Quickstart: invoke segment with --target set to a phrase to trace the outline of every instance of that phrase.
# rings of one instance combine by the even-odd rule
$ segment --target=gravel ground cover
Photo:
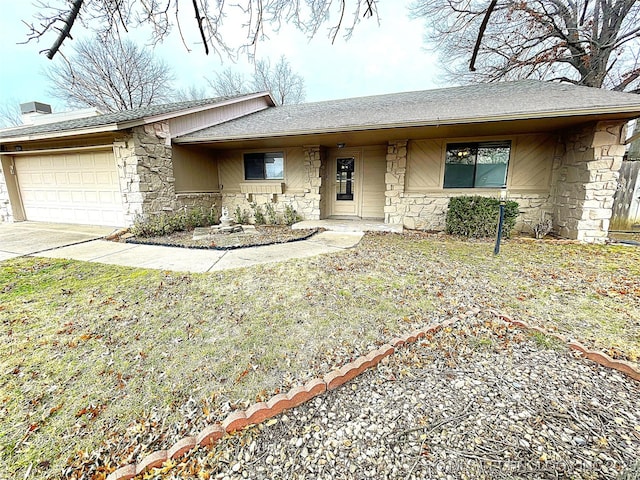
[[[368,234],[356,248],[341,253],[212,274],[173,273],[53,259],[17,258],[0,264],[0,478],[101,478],[120,465],[137,461],[148,453],[169,446],[182,437],[199,433],[207,424],[223,419],[231,411],[265,399],[323,374],[399,335],[474,307],[491,309],[582,341],[587,347],[602,349],[614,357],[636,362],[640,351],[640,250],[634,247],[564,244],[556,242],[507,241],[496,258],[491,242],[467,242],[448,237],[411,234]]]
[[[427,478],[508,479],[595,479],[640,478],[640,383],[581,359],[553,338],[538,334],[532,335],[510,326],[490,313],[481,313],[398,351],[375,370],[367,372],[347,384],[252,430],[225,438],[213,449],[200,448],[181,462],[155,472],[161,478],[270,479],[423,479]]]
[[[217,248],[221,249],[257,246],[291,242],[307,238],[316,233],[318,229],[304,229],[294,230],[287,226],[269,226],[264,225],[252,227],[245,232],[212,234],[204,238],[194,238],[194,231],[181,231],[162,236],[152,237],[134,237],[127,242],[138,243],[188,247],[193,248]]]

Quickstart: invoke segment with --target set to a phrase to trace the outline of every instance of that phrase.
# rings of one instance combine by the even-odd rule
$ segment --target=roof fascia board
[[[39,140],[97,133],[101,133],[122,130],[181,116],[195,113],[243,101],[262,97],[266,97],[268,102],[275,106],[273,98],[269,92],[260,92],[240,97],[236,97],[219,102],[204,105],[183,110],[179,110],[159,115],[145,117],[135,120],[124,122],[116,122],[89,128],[48,132],[17,137],[10,137],[0,138],[0,143],[10,143]]]
[[[470,124],[519,120],[534,120],[548,118],[564,118],[574,116],[589,116],[611,114],[619,114],[640,112],[640,105],[633,108],[616,108],[579,110],[560,112],[544,112],[526,115],[521,113],[486,117],[474,117],[455,119],[439,119],[435,121],[421,122],[404,122],[385,124],[365,125],[340,128],[333,128],[309,130],[301,130],[280,132],[265,136],[264,134],[217,137],[198,139],[187,139],[175,138],[174,143],[195,143],[258,139],[278,137],[287,137],[299,135],[322,134],[327,134],[345,132],[353,132],[383,129],[415,127],[433,127],[449,125]]]
[[[42,149],[15,151],[0,151],[0,156],[5,155],[15,156],[44,154],[57,153],[92,151],[113,150],[113,144],[105,144],[107,145],[84,146],[66,147]]]
[[[47,132],[39,134],[34,134],[17,137],[10,137],[0,138],[0,144],[7,143],[16,143],[28,141],[32,141],[62,138],[108,132],[118,131],[119,129],[117,124],[113,123],[96,127],[71,130]]]
[[[222,101],[183,110],[178,110],[171,112],[145,117],[131,121],[118,123],[119,129],[125,129],[166,120],[200,112],[217,108],[236,103],[261,97],[265,97],[275,106],[273,99],[268,92],[259,92],[261,93],[252,94],[240,97],[236,97]]]
[[[250,114],[256,113],[273,107],[266,105],[249,113],[242,113],[228,119],[223,122],[219,123],[224,123],[238,119]],[[190,130],[183,133],[180,135],[187,135],[189,134],[204,129],[202,127],[198,126],[199,127],[195,127]],[[172,140],[176,138],[177,137],[172,137]]]

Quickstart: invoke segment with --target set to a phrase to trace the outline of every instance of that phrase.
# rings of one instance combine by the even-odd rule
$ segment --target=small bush
[[[267,217],[268,223],[272,225],[276,225],[278,223],[277,218],[277,213],[276,213],[274,205],[271,203],[267,203],[265,206],[266,215]]]
[[[253,214],[255,223],[257,225],[264,225],[266,222],[265,216],[263,211],[262,210],[262,206],[258,205],[254,202],[250,204],[250,205],[253,210]]]
[[[499,200],[492,197],[472,196],[451,197],[446,218],[446,233],[456,235],[473,238],[482,238],[491,237],[496,235],[499,216]],[[503,237],[509,237],[515,225],[516,218],[519,214],[519,204],[514,201],[506,201],[503,229]]]
[[[196,227],[203,225],[206,217],[205,212],[201,209],[194,209],[188,212],[184,211],[180,214],[182,221],[180,222],[182,227],[181,230],[192,230]]]
[[[284,217],[284,222],[285,224],[290,226],[302,220],[302,216],[298,214],[296,210],[291,206],[286,204],[285,208]]]
[[[139,214],[136,215],[131,231],[135,236],[142,237],[164,236],[177,231],[192,230],[196,227],[214,225],[217,221],[217,211],[214,205],[207,213],[203,208],[198,208],[187,211],[186,209],[176,213],[171,213],[163,212],[159,214],[154,214],[146,216]]]
[[[236,223],[241,225],[245,225],[249,224],[249,211],[245,209],[244,210],[239,207],[241,206],[237,206],[234,212],[234,219]]]
[[[219,223],[219,213],[217,208],[214,204],[210,209],[205,219],[206,223],[207,224],[203,226],[207,226],[214,225]]]
[[[170,214],[163,212],[163,213],[151,215],[149,216],[137,215],[134,220],[134,224],[130,231],[135,235],[141,237],[163,236],[183,229],[184,225],[184,220],[180,214]]]

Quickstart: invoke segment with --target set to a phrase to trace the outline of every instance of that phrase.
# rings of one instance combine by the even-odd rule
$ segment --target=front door
[[[336,216],[360,216],[360,170],[359,155],[354,155],[350,154],[342,155],[339,154],[334,157],[333,164],[334,173],[331,196],[332,196],[332,204],[331,215]]]

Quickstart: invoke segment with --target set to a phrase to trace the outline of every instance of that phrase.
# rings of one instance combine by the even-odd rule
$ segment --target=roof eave
[[[0,144],[41,140],[48,140],[53,138],[57,138],[118,131],[166,120],[186,115],[200,112],[228,105],[242,101],[265,97],[271,106],[275,106],[275,101],[269,92],[259,92],[244,96],[231,98],[223,101],[157,115],[143,117],[128,121],[118,122],[87,128],[54,131],[35,134],[0,138]]]
[[[563,118],[575,116],[589,116],[619,114],[636,114],[640,117],[640,104],[636,106],[577,110],[558,112],[539,112],[528,114],[519,113],[482,117],[474,117],[451,119],[440,119],[425,121],[398,122],[385,124],[372,124],[349,126],[341,128],[335,128],[300,130],[285,131],[268,134],[263,133],[251,135],[239,135],[197,138],[174,138],[174,143],[192,143],[219,142],[253,140],[277,137],[287,137],[299,135],[305,135],[328,134],[344,132],[353,132],[399,128],[422,127],[435,127],[440,126],[521,120],[536,120],[548,118]]]
[[[167,113],[144,117],[130,121],[118,123],[118,127],[123,130],[134,127],[166,120],[217,108],[244,101],[262,97],[266,97],[271,106],[275,106],[275,101],[269,92],[260,92],[243,96],[235,97],[222,101],[199,106]]]
[[[62,138],[86,135],[112,132],[120,130],[119,125],[115,123],[106,125],[102,125],[98,127],[87,128],[70,130],[47,132],[36,134],[0,138],[0,144],[23,142],[30,141],[47,140],[57,138]]]

